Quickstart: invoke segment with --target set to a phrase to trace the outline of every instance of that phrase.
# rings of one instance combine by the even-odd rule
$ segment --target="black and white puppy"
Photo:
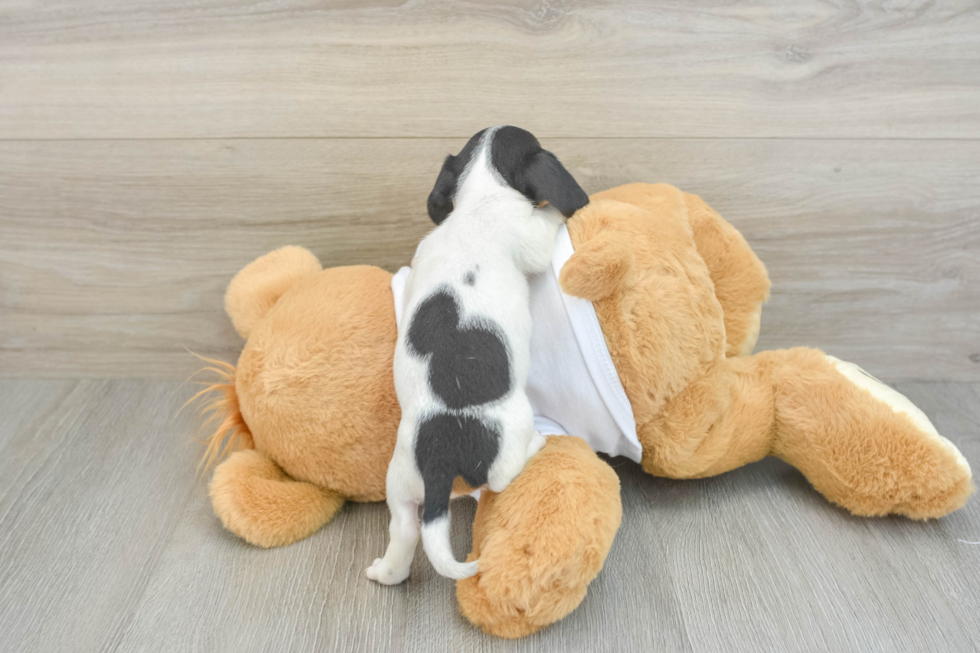
[[[550,264],[557,233],[565,218],[588,203],[588,197],[554,155],[542,149],[535,136],[514,126],[487,128],[472,137],[458,156],[448,155],[428,200],[429,215],[438,226],[419,244],[406,285],[404,312],[394,356],[394,382],[402,413],[395,450],[387,472],[387,501],[391,514],[389,547],[366,571],[368,578],[384,584],[398,584],[407,578],[419,536],[418,505],[424,501],[421,535],[427,556],[439,574],[458,579],[476,574],[479,562],[459,563],[450,548],[449,505],[454,480],[460,476],[472,487],[502,492],[545,442],[534,430],[532,407],[524,391],[529,371],[531,327],[528,276],[542,272]]]

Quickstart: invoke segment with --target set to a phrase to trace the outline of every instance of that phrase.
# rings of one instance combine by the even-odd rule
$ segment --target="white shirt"
[[[613,456],[625,456],[637,462],[641,460],[642,448],[638,440],[633,412],[607,347],[592,302],[563,294],[557,282],[562,267],[574,251],[567,228],[563,225],[557,237],[551,268],[530,280],[530,304],[532,320],[530,371],[526,391],[535,412],[535,429],[546,435],[573,435],[585,439],[593,450]],[[405,284],[411,268],[403,267],[392,278],[396,318],[399,330],[404,310]]]

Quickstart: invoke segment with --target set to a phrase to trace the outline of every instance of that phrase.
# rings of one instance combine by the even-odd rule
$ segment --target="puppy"
[[[557,233],[565,218],[588,203],[588,197],[554,155],[542,149],[533,134],[512,126],[484,129],[471,138],[458,156],[447,157],[428,200],[428,213],[437,226],[418,246],[406,285],[404,310],[393,363],[395,387],[402,412],[395,450],[387,472],[386,493],[391,516],[389,545],[386,554],[365,571],[368,578],[384,584],[398,584],[407,578],[419,535],[418,505],[424,501],[421,535],[425,552],[438,573],[457,580],[474,575],[479,562],[457,562],[450,546],[449,504],[455,477],[461,477],[473,488],[485,486],[499,493],[521,472],[527,460],[544,445],[544,438],[534,432],[532,407],[524,391],[529,371],[531,327],[528,276],[540,273],[550,264]]]

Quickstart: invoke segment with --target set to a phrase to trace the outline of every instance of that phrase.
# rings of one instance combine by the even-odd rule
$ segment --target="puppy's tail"
[[[448,508],[449,495],[446,499],[447,509],[432,521],[424,521],[421,531],[423,546],[428,558],[437,572],[442,576],[458,580],[470,577],[476,574],[478,570],[478,561],[460,562],[456,559],[450,544],[450,514]]]

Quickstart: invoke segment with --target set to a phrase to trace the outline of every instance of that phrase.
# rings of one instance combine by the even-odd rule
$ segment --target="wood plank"
[[[0,380],[0,451],[14,441],[29,440],[52,411],[56,409],[72,391],[77,382],[71,381],[48,381]],[[15,482],[15,476],[11,474],[0,475],[0,496],[7,494]],[[13,469],[27,464],[30,452],[21,451],[21,458],[11,463]],[[13,451],[6,451],[10,456]]]
[[[307,540],[282,549],[260,550],[224,533],[199,489],[175,531],[120,642],[120,650],[327,650],[462,651],[716,650],[721,642],[731,651],[882,650],[971,650],[976,643],[973,615],[980,606],[980,593],[971,580],[976,554],[954,539],[980,527],[976,501],[947,519],[923,523],[900,519],[854,519],[821,498],[794,469],[772,459],[717,478],[695,481],[672,481],[648,477],[637,465],[618,459],[612,461],[623,483],[624,522],[605,567],[581,606],[557,625],[516,643],[488,638],[468,624],[458,612],[451,583],[435,575],[420,550],[406,585],[385,589],[365,581],[360,571],[384,548],[387,516],[383,503],[346,505],[335,521]],[[973,462],[980,453],[976,385],[901,384]],[[474,503],[462,499],[454,504],[454,545],[459,555],[466,549]]]
[[[927,575],[947,603],[960,628],[972,644],[973,650],[980,650],[980,621],[976,618],[979,589],[980,571],[980,501],[975,494],[964,508],[945,518],[934,526],[930,524],[900,523],[898,528],[891,524],[880,533],[880,538],[894,559],[913,569],[911,573]],[[951,383],[899,383],[895,387],[924,409],[941,434],[950,434],[972,467],[975,477],[980,467],[980,385]],[[914,559],[908,554],[914,551]]]
[[[548,137],[815,137],[980,138],[980,6],[969,0],[924,3],[732,3],[722,0],[690,4],[669,2],[488,3],[342,1],[329,3],[190,0],[186,2],[67,0],[39,3],[5,0],[0,8],[0,138],[321,137],[382,136],[466,137],[488,124],[515,123]]]
[[[322,531],[294,545],[269,551],[250,546],[223,530],[211,509],[204,486],[194,481],[195,448],[188,446],[189,414],[170,422],[174,410],[191,389],[171,381],[0,382],[0,650],[241,651],[331,650],[462,651],[716,650],[721,643],[730,651],[883,650],[974,650],[980,642],[975,616],[980,606],[980,592],[975,581],[980,512],[976,498],[946,519],[922,523],[903,519],[859,519],[829,505],[789,466],[771,459],[713,479],[678,481],[652,478],[630,461],[612,460],[623,486],[624,522],[606,564],[582,605],[558,624],[520,641],[495,640],[481,633],[460,616],[451,582],[436,576],[420,551],[407,584],[389,589],[366,581],[361,570],[385,547],[387,511],[383,503],[347,505]],[[976,465],[980,459],[980,384],[905,383],[898,385]],[[453,503],[454,549],[466,551],[475,503],[464,499]]]
[[[980,530],[980,511],[975,497],[964,509],[942,520],[916,522],[901,518],[869,519],[852,517],[822,499],[796,470],[772,458],[716,478],[697,481],[673,481],[648,477],[632,463],[620,469],[625,498],[634,493],[643,495],[643,502],[631,498],[623,513],[643,517],[644,510],[655,515],[656,524],[647,530],[654,546],[667,554],[664,568],[632,571],[642,577],[670,576],[688,635],[695,650],[716,650],[723,641],[727,650],[811,651],[816,650],[934,650],[967,651],[977,648],[976,614],[980,599],[975,580],[978,549],[957,541]],[[941,432],[959,446],[975,468],[980,456],[979,414],[976,385],[907,383],[898,385],[934,419]]]
[[[458,610],[453,583],[436,575],[419,547],[410,576],[404,585],[388,588],[371,583],[361,573],[386,547],[388,513],[384,504],[348,504],[333,522],[308,539],[285,548],[264,550],[247,545],[222,530],[203,492],[189,506],[147,588],[120,644],[120,650],[163,651],[207,649],[214,652],[250,650],[277,651],[302,650],[358,651],[385,650],[419,653],[471,650],[500,651],[596,651],[614,642],[617,650],[689,650],[671,586],[663,583],[660,571],[650,578],[623,572],[633,557],[622,555],[613,572],[600,574],[582,605],[557,626],[516,642],[490,638],[468,623]],[[453,546],[462,558],[468,546],[475,502],[463,499],[453,503]],[[624,528],[616,545],[648,557],[649,520],[640,520],[635,527]],[[655,555],[648,564],[653,568],[659,559]]]
[[[327,266],[370,262],[392,270],[409,261],[416,242],[431,227],[423,207],[443,155],[460,147],[461,140],[394,139],[272,140],[40,142],[0,142],[0,375],[55,377],[115,376],[185,378],[199,366],[184,348],[233,360],[241,343],[221,309],[224,288],[236,271],[257,256],[288,243],[308,246]],[[762,348],[815,345],[887,379],[980,379],[980,166],[980,142],[851,141],[558,139],[545,143],[561,156],[589,193],[631,181],[667,181],[701,195],[742,231],[771,271],[773,296],[763,313]]]
[[[0,402],[4,415],[24,409],[24,415],[35,415],[9,437],[0,438],[0,609],[1,650],[8,651],[110,650],[127,622],[194,486],[196,447],[192,445],[193,419],[189,413],[173,418],[189,389],[172,382],[110,381],[82,381],[67,388],[63,382],[0,384]]]
[[[224,530],[214,514],[204,488],[198,487],[135,611],[120,641],[120,650],[163,651],[188,650],[228,651],[351,650],[388,650],[404,627],[404,595],[412,584],[388,592],[367,580],[362,573],[368,556],[376,557],[383,550],[388,511],[383,503],[345,507],[330,524],[315,535],[289,547],[265,550],[247,544]]]
[[[944,593],[927,574],[900,559],[942,526],[940,521],[924,528],[901,519],[864,520],[850,517],[818,496],[796,471],[771,459],[721,477],[693,482],[700,487],[687,487],[687,482],[644,478],[637,480],[657,517],[656,533],[662,549],[670,553],[662,573],[670,576],[693,649],[714,650],[723,641],[730,650],[810,651],[815,650],[973,650],[969,639]],[[884,551],[884,530],[899,533],[892,550]],[[968,609],[975,609],[980,599],[975,593],[964,601]],[[651,578],[654,570],[634,572]],[[969,566],[961,561],[958,570],[963,574]]]

